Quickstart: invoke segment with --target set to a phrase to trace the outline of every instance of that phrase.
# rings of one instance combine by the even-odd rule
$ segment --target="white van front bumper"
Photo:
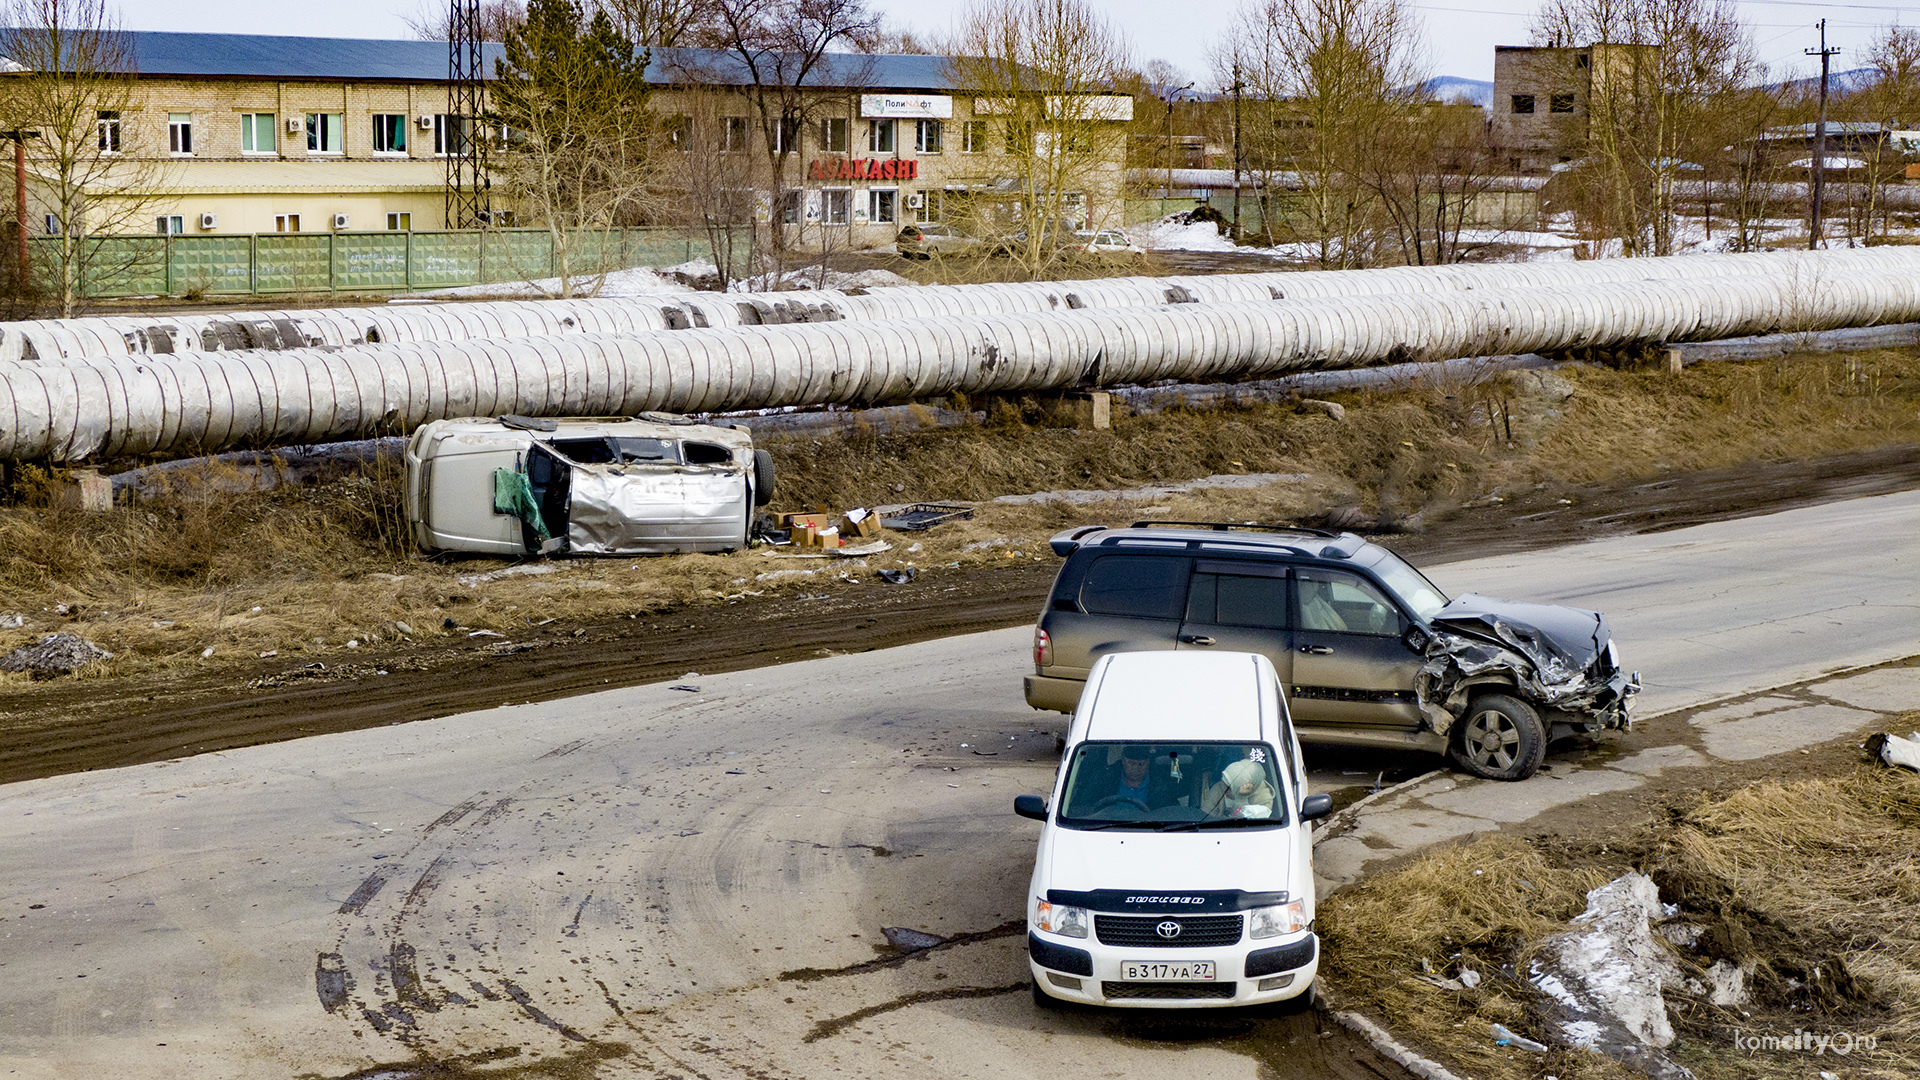
[[[1317,935],[1310,931],[1290,938],[1240,942],[1231,946],[1192,948],[1155,948],[1105,945],[1091,938],[1077,939],[1040,932],[1029,926],[1030,967],[1036,986],[1049,996],[1064,1001],[1112,1007],[1157,1008],[1203,1008],[1268,1003],[1294,998],[1309,990],[1317,973],[1319,951]],[[1212,962],[1214,979],[1187,981],[1137,981],[1124,978],[1123,965],[1142,962],[1177,964]]]

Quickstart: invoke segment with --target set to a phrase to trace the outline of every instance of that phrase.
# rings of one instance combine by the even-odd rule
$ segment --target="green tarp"
[[[503,468],[494,470],[494,512],[508,514],[530,525],[544,541],[551,538],[526,475],[518,471]]]

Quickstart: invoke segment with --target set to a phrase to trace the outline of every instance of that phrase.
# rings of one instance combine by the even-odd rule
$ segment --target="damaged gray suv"
[[[1065,560],[1034,631],[1034,674],[1025,679],[1026,700],[1034,707],[1072,713],[1093,662],[1107,653],[1150,650],[1229,650],[1261,653],[1275,662],[1302,742],[1447,752],[1460,766],[1479,777],[1522,780],[1539,769],[1549,740],[1569,734],[1627,727],[1640,679],[1622,669],[1604,617],[1596,612],[1468,595],[1450,599],[1398,556],[1357,536],[1304,529],[1193,522],[1139,522],[1125,530],[1090,525],[1061,532],[1049,544]]]

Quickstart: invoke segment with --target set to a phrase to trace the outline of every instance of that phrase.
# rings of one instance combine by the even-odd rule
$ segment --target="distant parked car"
[[[1089,254],[1128,254],[1143,253],[1144,249],[1119,230],[1100,230],[1098,231],[1083,231],[1075,233],[1076,243],[1075,250]]]
[[[513,416],[441,420],[424,425],[410,438],[405,457],[407,512],[416,544],[426,552],[456,551],[521,556],[529,553],[623,555],[732,550],[747,546],[755,508],[771,500],[775,481],[771,456],[754,448],[746,429],[702,424],[662,413],[636,417],[537,419]]]
[[[1468,772],[1491,779],[1521,780],[1536,772],[1552,737],[1626,727],[1640,679],[1622,666],[1605,618],[1595,611],[1466,595],[1451,599],[1393,552],[1350,533],[1218,523],[1139,522],[1129,529],[1082,526],[1054,536],[1049,546],[1065,560],[1035,629],[1033,674],[1025,679],[1026,700],[1036,708],[1072,712],[1079,704],[1089,671],[1104,654],[1137,651],[1247,651],[1267,656],[1280,674],[1302,742],[1448,752]]]
[[[935,254],[944,255],[973,252],[981,246],[981,240],[942,223],[907,224],[901,230],[896,240],[899,253],[906,258],[929,259]]]

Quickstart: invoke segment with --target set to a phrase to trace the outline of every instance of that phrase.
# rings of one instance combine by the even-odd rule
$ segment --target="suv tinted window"
[[[1260,576],[1207,572],[1204,565],[1193,574],[1186,617],[1188,622],[1213,625],[1284,629],[1289,626],[1285,576]]]
[[[1305,630],[1355,633],[1396,637],[1402,630],[1399,612],[1372,584],[1356,575],[1342,571],[1302,568],[1297,571],[1300,608],[1300,627]]]
[[[1081,606],[1089,613],[1175,620],[1180,618],[1186,602],[1189,558],[1177,556],[1132,556],[1110,555],[1097,558],[1090,565],[1080,591]]]

